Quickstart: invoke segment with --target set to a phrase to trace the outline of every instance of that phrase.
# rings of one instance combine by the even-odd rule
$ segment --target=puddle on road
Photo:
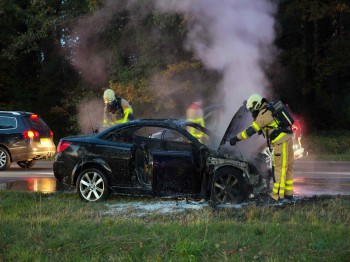
[[[60,183],[54,178],[30,178],[22,180],[8,182],[4,183],[0,183],[0,190],[7,190],[20,191],[33,192],[52,193],[57,192],[68,191],[68,190],[67,186]]]

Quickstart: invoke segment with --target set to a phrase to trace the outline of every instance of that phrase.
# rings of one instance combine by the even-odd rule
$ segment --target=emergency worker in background
[[[195,101],[187,108],[186,113],[186,118],[187,120],[198,124],[204,127],[205,125],[204,119],[203,116],[202,101],[198,99],[198,100]],[[190,127],[186,130],[199,140],[201,140],[202,139],[204,134],[197,129]]]
[[[117,97],[115,96],[115,92],[111,89],[106,89],[104,92],[103,97],[105,105],[104,110],[104,117],[103,126],[105,127],[109,127],[113,125],[127,122],[134,119],[133,110],[131,106],[128,102],[128,101],[123,98]]]
[[[287,131],[283,132],[274,118],[271,111],[266,109],[268,101],[257,94],[253,94],[248,99],[246,105],[247,109],[252,113],[254,120],[249,127],[230,140],[230,145],[235,145],[237,142],[248,138],[254,134],[262,131],[272,146],[273,150],[274,176],[274,185],[272,191],[269,195],[273,200],[277,201],[280,199],[292,199],[293,195],[293,171],[294,155],[293,148],[292,133]]]

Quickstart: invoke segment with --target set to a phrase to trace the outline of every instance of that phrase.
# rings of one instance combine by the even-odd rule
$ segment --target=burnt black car
[[[53,142],[53,133],[41,117],[36,114],[30,112],[14,111],[0,111],[0,171],[8,169],[12,162],[17,162],[18,165],[23,168],[30,168],[34,166],[36,160],[50,157],[54,155],[56,150],[55,144]]]
[[[194,123],[185,120],[163,119],[144,119],[136,120],[114,126],[98,134],[92,135],[71,136],[61,139],[58,145],[53,167],[55,176],[59,182],[75,186],[80,197],[86,201],[98,201],[107,199],[110,192],[132,195],[144,195],[156,197],[190,197],[194,199],[210,199],[217,203],[235,203],[243,201],[250,194],[258,194],[266,190],[265,182],[258,170],[253,164],[240,157],[220,153],[213,147],[215,140],[208,130]],[[200,142],[187,131],[190,128],[196,128],[205,134]],[[226,133],[219,146],[224,145],[228,137]]]

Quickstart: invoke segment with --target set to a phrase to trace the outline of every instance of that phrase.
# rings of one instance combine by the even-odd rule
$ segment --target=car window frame
[[[167,142],[175,142],[191,144],[192,143],[190,139],[182,134],[176,130],[171,128],[166,128],[164,129],[165,133],[164,131],[161,136],[161,140]],[[166,139],[166,135],[167,131],[171,131],[169,132],[174,133],[178,135],[179,137],[183,139],[183,141],[174,140]]]
[[[10,116],[0,116],[1,119],[1,117],[6,118],[11,118],[15,120],[15,127],[9,128],[1,128],[1,127],[0,125],[0,130],[13,130],[18,128],[18,122],[16,117]]]
[[[106,133],[101,136],[100,139],[113,143],[117,143],[128,144],[130,145],[140,143],[141,140],[151,140],[158,141],[161,143],[176,143],[186,145],[188,146],[188,150],[192,148],[193,142],[191,139],[178,130],[169,126],[165,125],[159,125],[151,123],[146,123],[148,124],[144,124],[137,126],[129,126],[118,129],[113,129]],[[113,136],[113,135],[117,136],[117,134],[127,130],[130,129],[133,133],[131,136],[133,137],[132,141],[126,141],[108,138]],[[158,129],[161,133],[160,137],[150,137],[150,135],[146,135],[147,131],[144,135],[137,134],[138,131],[146,128],[153,128]],[[164,131],[168,131],[174,133],[185,140],[181,141],[168,140],[164,138]]]
[[[113,129],[106,133],[101,136],[100,139],[113,143],[133,144],[135,139],[133,138],[131,142],[130,141],[116,140],[108,139],[108,137],[113,136],[117,137],[117,134],[129,129],[132,129],[138,128],[134,126],[128,126],[126,127],[119,129]]]

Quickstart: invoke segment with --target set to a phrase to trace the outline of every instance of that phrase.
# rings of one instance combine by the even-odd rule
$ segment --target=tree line
[[[184,99],[193,99],[199,91],[209,98],[219,91],[215,88],[220,80],[220,74],[206,69],[185,46],[187,31],[186,26],[191,18],[189,14],[164,13],[156,12],[143,13],[141,8],[136,14],[124,9],[117,9],[108,21],[99,25],[81,25],[83,29],[90,26],[94,33],[86,36],[76,26],[81,18],[95,13],[104,6],[105,0],[83,0],[79,1],[43,0],[30,1],[22,0],[4,1],[0,2],[0,110],[23,110],[36,112],[42,116],[58,137],[79,133],[76,114],[76,106],[83,98],[101,96],[101,88],[109,86],[123,94],[144,117],[165,116],[178,112],[182,113],[179,102]],[[275,43],[279,50],[277,58],[264,69],[276,94],[287,103],[297,115],[301,115],[308,124],[309,131],[349,129],[350,116],[350,4],[346,0],[279,0],[276,15],[276,29],[277,35]],[[91,72],[85,72],[84,65],[91,63],[88,57],[91,49],[96,50],[95,54],[104,59],[102,64],[96,64],[96,71],[100,72],[100,77],[86,81]],[[140,1],[144,5],[148,5],[147,1]],[[174,97],[173,93],[181,94]]]

